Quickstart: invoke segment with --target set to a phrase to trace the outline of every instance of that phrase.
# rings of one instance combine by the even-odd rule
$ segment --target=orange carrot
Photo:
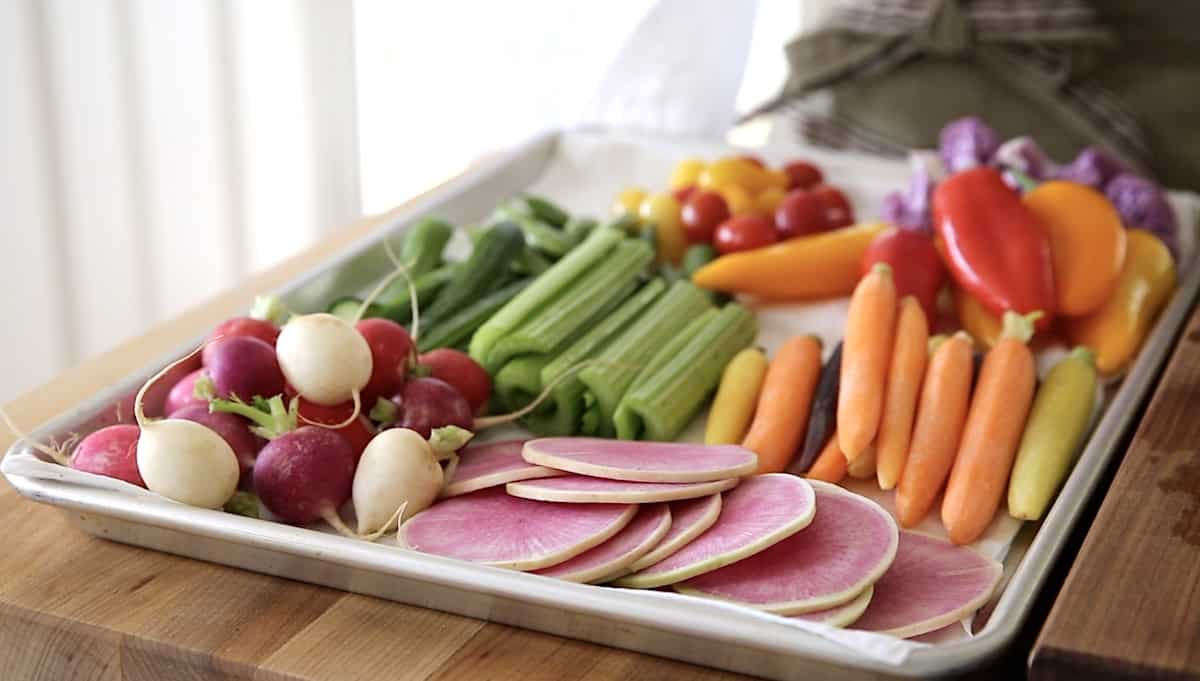
[[[899,480],[907,458],[918,398],[928,358],[928,326],[922,306],[915,297],[905,296],[901,301],[884,401],[884,409],[876,442],[877,452],[876,473],[881,490],[893,489]]]
[[[836,484],[846,477],[847,470],[847,462],[845,457],[841,452],[836,432],[820,453],[806,474],[805,477]]]
[[[968,410],[973,370],[971,336],[961,331],[942,342],[933,353],[923,382],[907,459],[898,484],[895,497],[898,519],[902,526],[909,528],[918,524],[926,516],[951,471]]]
[[[877,448],[873,442],[853,461],[847,463],[847,475],[852,478],[856,479],[865,480],[871,479],[876,477],[877,457]]]
[[[814,336],[804,335],[791,338],[783,344],[769,364],[759,396],[751,426],[742,445],[758,454],[758,473],[780,472],[785,469],[802,440],[821,367],[821,341]]]
[[[874,441],[880,423],[883,398],[892,349],[896,308],[896,293],[890,266],[879,262],[858,284],[851,298],[844,337],[837,418],[840,447],[850,463]]]
[[[951,541],[957,544],[969,543],[981,536],[990,524],[1003,497],[1034,394],[1036,379],[1035,361],[1026,343],[1032,336],[1039,311],[1026,316],[1009,311],[1004,314],[1004,330],[999,341],[984,358],[960,445],[942,504],[942,520]]]

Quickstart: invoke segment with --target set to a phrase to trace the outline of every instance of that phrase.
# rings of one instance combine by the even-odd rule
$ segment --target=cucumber
[[[453,233],[453,227],[444,221],[434,218],[425,218],[411,228],[405,233],[399,258],[408,269],[409,274],[414,278],[431,271],[441,265],[444,250]]]
[[[443,320],[435,321],[427,333],[422,334],[418,342],[418,350],[423,353],[440,347],[457,347],[466,344],[476,329],[532,282],[533,278],[529,277],[512,282],[480,298]]]
[[[407,324],[411,319],[412,312],[411,301],[407,280],[400,278],[387,288],[378,300],[379,316],[385,317],[400,324]],[[458,266],[451,263],[415,278],[414,284],[418,304],[421,310],[425,310],[433,301],[442,288],[452,280]]]
[[[564,233],[573,245],[577,245],[583,241],[599,224],[595,219],[574,217],[569,220],[563,229]]]
[[[355,323],[358,319],[358,314],[363,302],[361,298],[350,296],[344,296],[337,299],[327,307],[327,312],[350,323]],[[380,306],[372,302],[362,316],[362,319],[382,316]]]
[[[516,223],[524,234],[525,241],[528,246],[543,252],[556,259],[566,254],[574,244],[561,230],[557,229],[535,217],[509,205],[501,205],[494,211],[494,218],[498,220],[507,220]]]
[[[539,220],[556,228],[561,229],[566,225],[570,218],[569,214],[556,204],[545,198],[529,194],[525,194],[516,199],[526,212]]]
[[[468,259],[455,269],[454,277],[439,294],[424,316],[432,329],[438,320],[446,319],[493,291],[506,274],[513,260],[520,256],[525,241],[520,226],[510,221],[503,221],[495,224],[482,236]]]

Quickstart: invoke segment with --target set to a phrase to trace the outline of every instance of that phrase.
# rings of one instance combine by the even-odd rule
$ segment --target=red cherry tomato
[[[677,202],[681,205],[690,199],[698,189],[696,185],[689,185],[687,186],[678,188],[673,190],[672,193]]]
[[[789,184],[788,189],[805,188],[811,187],[822,182],[823,175],[819,168],[818,168],[810,162],[797,160],[786,163],[783,169],[787,174],[789,178]]]
[[[748,154],[744,154],[737,157],[743,160],[753,164],[762,169],[766,169],[766,166],[762,159],[754,155]]]
[[[729,219],[730,211],[725,200],[719,193],[712,191],[696,191],[683,206],[681,213],[685,234],[689,243],[707,243],[712,241],[714,232],[719,225]]]
[[[331,425],[345,422],[353,412],[353,402],[347,402],[330,406],[321,405],[310,402],[301,397],[298,403],[298,413],[302,418],[299,425],[304,425],[304,420],[325,425]],[[376,432],[369,419],[361,413],[349,424],[333,430],[344,438],[351,446],[357,460]],[[369,412],[372,405],[363,404],[361,412]]]
[[[270,321],[248,317],[235,317],[227,320],[218,325],[208,336],[209,341],[222,337],[248,336],[258,338],[269,344],[273,347],[280,332],[279,328]],[[210,342],[201,353],[202,364],[209,365],[210,350],[213,346]]]
[[[853,219],[854,213],[853,209],[849,201],[845,195],[841,190],[834,186],[822,183],[814,186],[809,190],[813,195],[817,197],[827,212],[840,211],[848,215]]]
[[[713,243],[717,251],[722,255],[764,247],[777,242],[776,232],[772,223],[769,219],[756,215],[743,215],[731,218],[720,224],[715,231]]]
[[[775,224],[780,238],[785,239],[813,234],[827,230],[826,212],[819,199],[811,193],[802,189],[796,189],[788,193],[778,207],[775,214]]]
[[[866,274],[876,263],[885,262],[892,267],[895,286],[898,296],[914,295],[921,304],[931,328],[937,320],[936,299],[946,279],[945,268],[931,237],[916,231],[892,228],[882,233],[873,240],[864,254],[862,262],[862,272]]]
[[[412,337],[404,327],[390,320],[382,318],[369,318],[357,322],[355,327],[368,343],[372,356],[372,373],[370,379],[361,392],[364,405],[372,405],[377,397],[388,396],[396,392],[407,373],[408,359],[413,349]]]
[[[448,348],[441,348],[419,355],[418,363],[429,368],[432,376],[451,385],[466,399],[473,413],[478,414],[486,405],[490,397],[492,385],[490,376],[476,361],[464,352]]]

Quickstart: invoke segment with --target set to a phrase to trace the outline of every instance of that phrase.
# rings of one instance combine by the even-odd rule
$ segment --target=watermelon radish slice
[[[629,572],[640,571],[665,559],[692,541],[715,523],[720,515],[722,498],[721,494],[715,494],[709,497],[673,502],[669,505],[673,523],[668,532],[661,542],[643,556],[632,563],[628,568]]]
[[[791,616],[792,619],[801,619],[811,622],[824,624],[838,628],[843,628],[849,626],[859,619],[868,606],[873,594],[873,587],[868,587],[863,592],[847,603],[827,609]]]
[[[891,567],[875,585],[875,593],[865,613],[854,623],[854,628],[908,638],[934,631],[964,618],[984,605],[1002,576],[1002,565],[965,546],[957,546],[945,540],[913,532],[900,532],[899,550]]]
[[[595,438],[556,437],[530,440],[526,443],[523,452],[524,459],[530,463],[582,475],[618,480],[666,483],[706,482],[752,475],[757,468],[757,454],[736,445],[706,445],[689,443],[635,442]]]
[[[656,483],[613,480],[577,475],[564,476],[510,483],[505,487],[510,495],[541,501],[572,503],[602,503],[635,504],[671,501],[708,496],[734,487],[739,483],[737,478],[707,482],[691,483]]]
[[[508,495],[503,488],[495,487],[443,500],[411,518],[400,527],[397,536],[399,546],[427,553],[518,570],[534,570],[552,566],[574,557],[604,542],[615,535],[629,523],[638,510],[637,505],[593,504],[552,504],[527,500]]]
[[[740,485],[724,496],[721,513],[716,523],[697,538],[664,560],[641,571],[618,579],[615,585],[637,588],[651,588],[677,583],[737,562],[765,550],[804,529],[812,522],[815,510],[815,493],[807,480],[788,474],[766,474],[745,478]]]
[[[561,472],[528,463],[521,457],[524,440],[511,440],[470,446],[461,452],[459,463],[442,494],[443,497],[452,497],[516,481],[561,475]]]
[[[642,507],[632,521],[611,539],[575,557],[551,567],[536,571],[536,574],[582,583],[595,583],[625,571],[628,565],[658,544],[672,524],[672,516],[667,504],[656,504]]]
[[[896,556],[899,538],[896,522],[888,512],[871,500],[828,483],[810,481],[816,496],[816,517],[807,528],[753,556],[675,585],[676,590],[688,594],[733,601],[778,614],[791,615],[824,610],[849,602],[884,575]]]

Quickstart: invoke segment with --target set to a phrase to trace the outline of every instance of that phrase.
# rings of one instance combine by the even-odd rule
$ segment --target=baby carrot
[[[805,477],[820,480],[834,484],[839,483],[847,474],[847,463],[838,443],[836,432],[827,443],[805,475]]]
[[[813,396],[821,367],[821,341],[814,336],[804,335],[791,338],[781,346],[768,367],[750,428],[742,444],[758,454],[758,473],[780,472],[785,469],[803,437]]]
[[[844,340],[838,408],[837,428],[840,446],[848,461],[853,462],[874,440],[880,424],[884,391],[892,349],[896,308],[896,293],[890,266],[878,262],[856,287],[850,302]]]
[[[1027,345],[1034,332],[1033,322],[1041,315],[1037,311],[1025,317],[1010,311],[1005,313],[1001,339],[985,356],[968,415],[962,438],[943,501],[941,516],[951,541],[958,544],[971,543],[989,527],[1004,494],[1033,397],[1036,381],[1036,369],[1033,356]]]
[[[736,354],[725,367],[718,390],[711,406],[706,424],[704,444],[735,444],[740,442],[746,433],[754,413],[755,405],[767,370],[768,362],[762,350],[757,348],[746,348]]]
[[[847,474],[852,478],[865,480],[876,477],[877,455],[877,447],[872,443],[853,461],[847,463]]]
[[[884,401],[884,408],[876,441],[877,454],[876,475],[881,489],[888,490],[895,487],[906,462],[918,397],[928,358],[928,326],[922,306],[915,297],[905,296],[901,301]]]
[[[896,490],[896,504],[898,520],[906,528],[914,527],[926,516],[951,471],[967,412],[972,378],[972,341],[968,334],[961,331],[941,342],[933,353],[923,382],[907,459]]]

